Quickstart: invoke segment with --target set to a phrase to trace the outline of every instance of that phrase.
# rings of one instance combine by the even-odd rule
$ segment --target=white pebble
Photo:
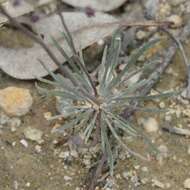
[[[166,115],[165,117],[165,121],[171,122],[170,121],[172,120],[172,116],[170,115]]]
[[[151,133],[157,132],[159,128],[157,120],[154,118],[151,117],[147,119],[143,119],[141,124],[142,124],[144,128],[146,131],[146,132]]]
[[[14,189],[17,190],[19,185],[18,182],[19,181],[14,181]]]
[[[148,168],[144,166],[145,167],[143,167],[140,169],[144,172],[148,172]]]
[[[35,147],[35,151],[38,153],[40,153],[42,151],[42,147],[40,145],[36,145]]]
[[[12,145],[13,147],[16,146],[16,141],[12,142]]]
[[[152,179],[152,186],[154,187],[158,187],[162,189],[166,188],[165,187],[165,185],[161,182],[156,179]]]
[[[172,22],[172,23],[171,27],[174,28],[178,28],[182,26],[183,22],[182,17],[181,17],[178,15],[170,15],[172,16],[168,17],[167,21]]]
[[[64,180],[67,181],[73,180],[72,179],[72,178],[68,176],[64,176]]]
[[[183,184],[185,189],[190,189],[190,178],[187,178],[184,182]]]
[[[165,109],[165,103],[164,102],[160,102],[159,107],[163,109],[164,107]]]
[[[21,139],[20,142],[26,149],[28,147],[28,143],[25,139]]]
[[[15,132],[16,131],[16,127],[11,127],[11,132]]]
[[[28,181],[26,184],[26,187],[30,187],[31,185],[30,181],[29,183]]]

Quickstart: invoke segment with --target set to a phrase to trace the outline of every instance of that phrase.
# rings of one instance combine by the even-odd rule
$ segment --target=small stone
[[[144,166],[145,167],[143,167],[140,169],[144,172],[148,172],[148,168]]]
[[[11,127],[11,132],[15,132],[16,130],[16,128],[15,127]]]
[[[146,38],[147,36],[147,32],[141,30],[137,31],[136,36],[136,37],[138,40],[142,40]]]
[[[67,181],[71,181],[72,179],[72,178],[68,176],[64,176],[64,180]]]
[[[16,146],[16,142],[14,142],[16,141],[12,142],[12,146],[15,147]]]
[[[182,17],[181,17],[178,15],[171,15],[171,16],[167,18],[167,22],[168,21],[172,23],[171,28],[178,28],[182,26],[183,24],[183,22]]]
[[[158,187],[162,189],[166,188],[165,187],[165,185],[161,182],[156,179],[152,179],[152,186],[154,187]]]
[[[40,153],[42,151],[42,147],[40,145],[36,145],[35,147],[35,151],[38,153]]]
[[[29,112],[30,109],[32,105],[33,101],[32,97],[28,89],[13,87],[8,87],[0,91],[0,107],[8,114],[15,116],[20,116],[24,115]]]
[[[165,103],[164,102],[160,102],[159,107],[163,109],[164,107],[165,109]]]
[[[141,123],[146,131],[146,132],[150,133],[154,133],[158,131],[159,129],[158,123],[156,119],[152,117],[150,117],[146,119],[142,119],[141,122]]]
[[[184,182],[183,184],[185,189],[190,189],[190,178],[187,178]]]
[[[165,117],[165,121],[169,121],[168,122],[172,121],[172,116],[170,115],[166,115]]]
[[[17,190],[19,185],[18,183],[19,182],[15,180],[13,184],[14,185],[14,189]]]
[[[139,170],[140,166],[141,165],[136,165],[135,164],[134,169]]]
[[[28,147],[28,143],[25,139],[21,139],[20,142],[26,149]]]
[[[29,183],[28,181],[25,186],[28,187],[32,186],[31,185],[30,181]]]
[[[190,155],[190,147],[189,145],[187,151],[188,155]]]
[[[105,44],[105,40],[101,39],[100,40],[99,39],[97,43],[99,46],[103,46]]]
[[[52,113],[50,112],[46,112],[44,113],[44,117],[47,121],[48,120],[52,117]]]
[[[126,65],[127,64],[120,64],[119,66],[119,70],[122,71],[123,71]]]
[[[126,171],[122,173],[123,178],[128,180],[130,178],[133,176],[133,171],[131,169],[130,171]]]
[[[167,182],[165,185],[165,188],[169,189],[170,187],[171,189],[171,184]]]
[[[43,142],[43,141],[42,137],[43,133],[41,130],[30,127],[28,127],[24,129],[24,133],[25,137],[26,138],[30,140],[38,142],[39,144]]]
[[[115,175],[116,179],[121,179],[121,175],[119,174],[117,174]]]

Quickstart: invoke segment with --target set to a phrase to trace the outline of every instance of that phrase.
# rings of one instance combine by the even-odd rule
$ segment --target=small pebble
[[[164,107],[165,109],[165,103],[164,102],[160,102],[159,107],[163,109]]]
[[[36,145],[35,147],[35,151],[38,153],[40,153],[42,151],[42,147],[40,145]]]
[[[29,127],[28,127],[24,129],[24,134],[25,138],[29,139],[30,140],[38,142],[39,144],[43,142],[42,136],[43,134],[44,133],[40,130],[35,128]]]
[[[136,37],[138,40],[142,40],[146,38],[147,36],[147,32],[141,30],[137,31],[136,36]]]
[[[64,180],[67,181],[71,181],[72,179],[72,178],[68,176],[64,176]]]
[[[165,186],[167,189],[171,188],[171,184],[167,182],[165,185]]]
[[[46,112],[44,113],[44,117],[47,121],[48,120],[52,117],[52,113],[50,112]]]
[[[12,143],[13,148],[15,145],[16,147],[16,142],[15,141],[13,142]]]
[[[154,133],[158,131],[159,129],[158,123],[156,119],[151,117],[150,117],[146,119],[142,119],[141,122],[141,123],[146,131],[146,132],[150,133]]]
[[[140,169],[144,172],[148,172],[148,168],[144,166],[145,167],[143,167]]]
[[[154,187],[158,187],[162,189],[166,188],[165,187],[165,185],[161,182],[156,179],[152,179],[152,186]]]
[[[165,115],[165,121],[169,121],[168,122],[172,121],[172,116],[170,115]]]
[[[17,190],[19,185],[18,183],[19,182],[15,180],[13,184],[14,184],[14,189]]]
[[[11,127],[11,132],[15,132],[16,131],[16,127]]]
[[[190,178],[187,178],[184,182],[183,184],[185,189],[190,189]]]
[[[168,20],[166,21],[172,22],[171,28],[178,28],[182,26],[183,24],[183,22],[182,17],[181,17],[178,15],[172,15],[166,19]]]
[[[190,155],[190,147],[189,145],[187,151],[188,155]]]
[[[20,142],[26,149],[28,147],[28,143],[25,139],[21,139]]]
[[[25,186],[28,187],[32,186],[31,185],[30,181],[29,183],[28,181]]]
[[[20,116],[24,115],[29,112],[30,109],[33,103],[33,99],[31,95],[29,90],[24,88],[11,87],[7,87],[7,88],[0,90],[0,106],[7,114],[15,116]]]
[[[136,165],[135,164],[134,169],[139,170],[140,166],[141,165]]]
[[[115,175],[116,179],[121,179],[121,175],[119,174],[117,174]]]

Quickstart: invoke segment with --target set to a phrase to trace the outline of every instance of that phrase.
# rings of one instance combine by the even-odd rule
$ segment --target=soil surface
[[[81,190],[85,189],[84,184],[88,174],[88,167],[92,165],[96,157],[95,152],[93,158],[93,149],[89,157],[88,151],[84,148],[80,148],[76,150],[67,143],[67,134],[54,134],[51,132],[53,127],[62,123],[64,121],[49,121],[44,117],[48,114],[57,115],[55,100],[54,98],[42,98],[39,94],[35,86],[35,81],[23,81],[14,79],[1,72],[0,89],[10,86],[14,86],[29,89],[33,97],[34,101],[33,105],[29,113],[24,116],[19,118],[21,122],[20,126],[13,130],[10,125],[0,125],[0,190]],[[144,161],[129,155],[119,148],[119,158],[115,167],[114,178],[107,177],[107,172],[99,181],[103,183],[102,188],[97,187],[96,189],[115,190],[147,190],[162,189],[177,190],[190,189],[183,183],[190,178],[190,140],[188,136],[182,135],[177,135],[161,129],[166,126],[182,128],[190,130],[190,106],[188,100],[180,98],[171,98],[146,102],[145,107],[170,108],[172,111],[168,113],[148,113],[138,112],[129,120],[140,127],[139,120],[142,118],[153,118],[157,121],[159,128],[156,132],[150,133],[144,131],[154,144],[163,154],[155,158],[151,156],[151,161]],[[161,77],[159,82],[153,87],[152,91],[161,91],[179,88],[183,86],[187,83],[186,68],[182,58],[178,52],[165,72]],[[123,138],[130,147],[137,152],[143,155],[151,154],[151,150],[149,146],[140,139],[134,139],[125,135]],[[179,4],[169,3],[172,10],[170,14],[179,13],[183,18],[187,19],[190,11],[185,9],[185,5],[190,5],[187,1],[182,1],[178,0]],[[41,143],[27,139],[24,134],[25,127],[31,127],[39,130],[43,132],[43,142]],[[99,59],[94,55],[93,48],[86,50],[86,54],[93,54],[87,55],[87,59]],[[190,46],[186,45],[186,53],[190,52]],[[126,4],[126,10],[128,10],[127,6],[133,6]],[[1,112],[2,116],[5,113]],[[9,117],[10,121],[13,118]]]

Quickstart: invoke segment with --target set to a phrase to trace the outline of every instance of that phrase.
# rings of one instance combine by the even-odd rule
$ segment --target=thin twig
[[[172,133],[178,135],[186,136],[190,137],[190,130],[186,129],[179,128],[175,127],[167,126],[163,126],[162,129],[169,132],[170,133]]]

